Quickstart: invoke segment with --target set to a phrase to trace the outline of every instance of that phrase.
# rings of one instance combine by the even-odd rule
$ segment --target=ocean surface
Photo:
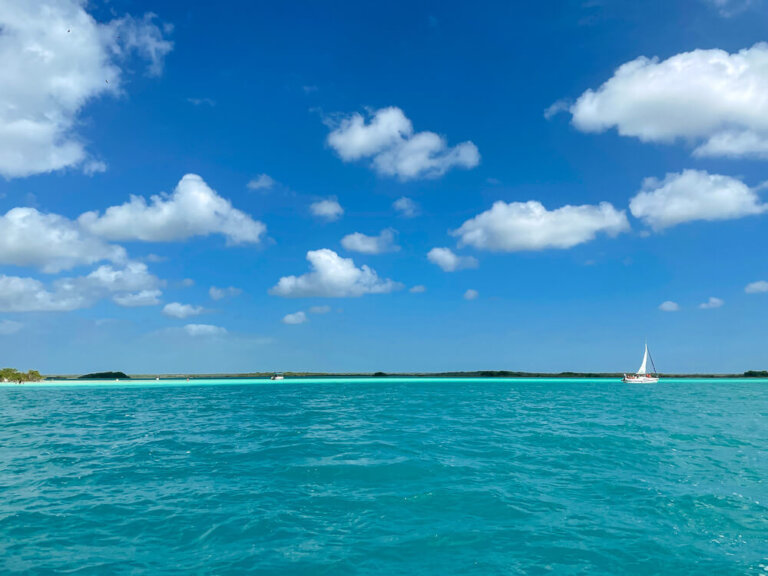
[[[625,385],[613,380],[372,380],[368,379],[119,384],[51,386],[0,385],[0,574],[427,574],[723,574],[768,574],[768,380],[666,380],[657,385]]]

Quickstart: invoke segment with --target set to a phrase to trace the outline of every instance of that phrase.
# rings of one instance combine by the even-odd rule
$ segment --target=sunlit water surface
[[[605,380],[431,380],[287,381],[277,382],[68,386],[0,386],[0,573],[5,574],[689,574],[768,574],[768,381],[665,381],[655,386],[631,386]]]

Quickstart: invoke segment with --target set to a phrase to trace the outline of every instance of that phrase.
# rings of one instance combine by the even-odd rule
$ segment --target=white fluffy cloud
[[[110,265],[102,265],[82,279],[75,279],[79,284],[112,292],[138,292],[144,290],[152,290],[163,285],[162,281],[148,271],[146,264],[139,262],[130,262],[122,268],[116,268]],[[64,282],[69,280],[57,281]]]
[[[228,333],[225,328],[213,325],[205,324],[188,324],[184,326],[184,330],[189,336],[196,337],[207,337],[222,336]]]
[[[745,293],[751,294],[760,293],[764,293],[768,292],[768,281],[758,281],[748,284],[745,288]]]
[[[289,325],[293,325],[302,324],[308,321],[307,314],[303,311],[299,311],[299,312],[288,314],[283,317],[282,322]]]
[[[678,54],[666,60],[641,57],[620,66],[611,78],[596,90],[589,90],[582,94],[570,109],[574,125],[582,131],[599,132],[615,127],[620,135],[636,137],[645,142],[672,142],[677,140],[698,143],[694,153],[699,156],[753,156],[768,157],[768,100],[764,96],[768,91],[768,44],[760,43],[732,54],[719,49],[699,50]]]
[[[82,0],[0,0],[0,126],[0,175],[8,178],[23,177],[83,164],[89,156],[75,130],[81,111],[87,103],[105,94],[118,95],[121,91],[122,65],[125,57],[135,52],[150,61],[150,73],[160,73],[165,55],[171,50],[172,45],[150,15],[138,20],[129,16],[107,23],[98,23],[85,10],[86,3]]]
[[[367,254],[378,254],[397,251],[401,249],[395,242],[395,237],[396,231],[392,229],[385,229],[377,236],[370,236],[357,232],[345,236],[341,241],[342,246],[347,250]]]
[[[119,305],[125,307],[131,307],[154,306],[160,304],[160,297],[163,293],[159,290],[142,290],[135,293],[118,294],[113,297],[113,301]]]
[[[402,217],[411,218],[418,216],[420,212],[420,207],[415,201],[407,197],[402,197],[393,202],[393,208],[399,212]]]
[[[0,311],[9,312],[54,311],[70,311],[89,305],[85,295],[65,288],[50,290],[46,289],[42,282],[32,278],[15,277],[1,275],[0,280]]]
[[[375,111],[367,121],[361,114],[355,113],[341,120],[327,138],[328,143],[344,161],[354,161],[364,158],[372,158],[372,168],[379,174],[398,177],[403,180],[439,177],[453,167],[473,168],[479,164],[480,156],[477,148],[470,140],[449,148],[444,137],[432,132],[421,132],[415,133],[411,122],[398,107],[389,107]]]
[[[389,279],[381,279],[374,270],[364,265],[360,268],[356,267],[352,259],[340,257],[337,253],[329,249],[322,249],[307,252],[307,259],[310,263],[311,271],[300,276],[287,276],[280,279],[277,285],[270,289],[270,294],[285,297],[357,297],[367,294],[388,293],[400,288],[400,284]]]
[[[86,276],[59,279],[54,281],[50,289],[38,280],[31,278],[8,276],[0,276],[0,311],[19,312],[58,311],[69,311],[89,307],[102,298],[112,297],[116,303],[126,306],[150,305],[160,303],[156,300],[160,295],[158,288],[163,285],[162,281],[149,272],[145,264],[136,262],[129,262],[122,268],[115,268],[109,264],[101,266]]]
[[[183,304],[176,302],[166,304],[163,309],[163,314],[167,316],[183,319],[201,314],[205,310],[200,306],[196,306],[187,304]]]
[[[768,210],[768,205],[760,203],[760,199],[755,190],[749,188],[741,181],[731,177],[711,174],[704,171],[688,170],[679,173],[669,174],[662,180],[651,178],[645,180],[642,191],[630,200],[630,212],[657,231],[682,223],[697,220],[708,221],[734,219],[762,213]]]
[[[10,335],[14,334],[18,332],[23,328],[23,324],[19,322],[8,320],[2,320],[0,323],[0,336],[6,335]]]
[[[334,221],[338,219],[343,215],[344,211],[342,207],[339,203],[336,198],[330,198],[315,202],[310,205],[310,210],[313,215],[319,218],[329,221]]]
[[[566,249],[593,240],[599,232],[613,237],[630,228],[625,212],[617,210],[609,203],[603,202],[598,205],[566,206],[549,211],[538,201],[504,203],[497,200],[490,209],[465,222],[453,235],[460,237],[460,245],[470,245],[478,249],[509,252],[551,249]]]
[[[474,300],[478,298],[480,293],[476,290],[472,289],[468,289],[464,294],[464,299],[469,300]]]
[[[110,240],[135,240],[155,242],[166,242],[184,240],[194,236],[205,236],[218,233],[225,237],[228,245],[259,242],[267,227],[243,212],[233,207],[230,201],[218,195],[199,175],[187,174],[180,181],[172,194],[153,195],[149,202],[142,196],[131,196],[130,202],[108,208],[102,216],[96,211],[84,213],[78,220],[83,228],[94,234]]]
[[[724,305],[724,301],[722,299],[715,297],[711,297],[705,302],[700,304],[699,307],[701,309],[713,309],[721,307]]]
[[[242,293],[241,289],[232,286],[225,288],[220,288],[213,286],[209,289],[209,294],[212,299],[217,301],[229,297],[233,297],[238,295]]]
[[[429,261],[439,266],[443,271],[450,272],[456,271],[461,269],[474,268],[478,267],[478,262],[476,258],[469,256],[461,256],[457,255],[450,249],[446,247],[437,247],[430,250],[427,255]]]
[[[667,312],[675,312],[679,310],[679,306],[676,302],[670,301],[665,301],[659,306],[659,310]]]
[[[416,285],[408,290],[412,293],[423,293],[427,290],[425,286],[423,285]]]
[[[107,244],[102,240],[82,230],[77,224],[59,215],[42,213],[33,208],[18,207],[10,210],[4,215],[0,215],[0,264],[35,267],[47,273],[55,273],[81,265],[88,265],[103,260],[119,262],[126,260],[126,251],[121,247]]]

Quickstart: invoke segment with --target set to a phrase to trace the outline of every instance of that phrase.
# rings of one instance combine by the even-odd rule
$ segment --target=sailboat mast
[[[655,364],[651,355],[649,351],[648,354],[648,355],[651,361],[651,362],[653,369],[653,373],[656,374],[658,373],[656,368],[655,365]]]

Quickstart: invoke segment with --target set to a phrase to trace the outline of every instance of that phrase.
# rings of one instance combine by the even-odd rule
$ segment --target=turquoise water
[[[606,380],[419,380],[228,382],[18,386],[0,386],[0,574],[676,574],[768,574],[768,381],[666,381],[654,386],[632,386]]]

